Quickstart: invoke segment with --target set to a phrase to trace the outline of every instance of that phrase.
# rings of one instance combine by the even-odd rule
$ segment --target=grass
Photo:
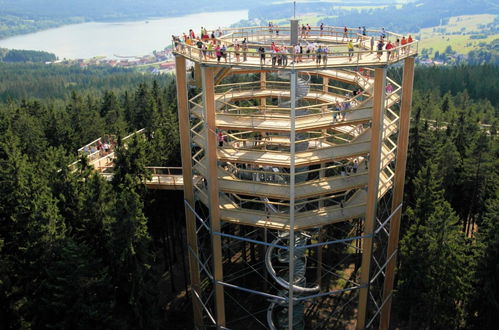
[[[470,15],[451,17],[446,25],[432,27],[421,29],[419,35],[421,39],[419,49],[433,49],[433,54],[437,51],[442,52],[450,45],[455,52],[466,54],[473,50],[480,49],[479,43],[490,43],[495,39],[499,38],[499,34],[488,35],[483,39],[471,39],[472,35],[469,33],[478,33],[482,32],[485,25],[493,23],[497,15],[482,14],[484,15]]]
[[[471,15],[451,17],[446,25],[438,26],[427,28],[421,29],[419,34],[424,38],[431,37],[437,35],[446,34],[450,34],[458,32],[461,33],[471,33],[482,32],[483,29],[482,26],[492,23],[497,15],[482,14],[484,15]]]
[[[419,48],[420,50],[424,48],[428,49],[433,48],[433,55],[436,51],[443,52],[450,45],[454,51],[462,54],[466,54],[473,50],[480,49],[479,43],[490,43],[495,39],[499,39],[499,34],[494,34],[496,35],[491,35],[484,39],[470,39],[471,35],[445,35],[435,36],[428,38],[423,38],[420,43]]]

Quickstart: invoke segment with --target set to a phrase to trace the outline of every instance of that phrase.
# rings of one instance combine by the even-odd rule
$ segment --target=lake
[[[111,58],[115,55],[124,56],[137,56],[150,54],[155,50],[161,50],[171,43],[171,36],[182,34],[192,28],[198,35],[202,25],[209,30],[219,27],[226,27],[248,17],[248,10],[236,11],[213,12],[174,17],[154,19],[145,19],[141,21],[102,23],[96,22],[70,25],[0,40],[0,48],[39,50],[55,53],[61,59],[90,58],[96,56],[105,56]]]

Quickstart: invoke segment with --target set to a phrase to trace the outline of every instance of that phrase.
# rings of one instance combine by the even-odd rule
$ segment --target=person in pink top
[[[271,49],[272,51],[276,51],[277,47],[273,41],[271,44]]]
[[[224,139],[224,137],[222,131],[219,131],[218,133],[217,140],[218,138],[219,147],[223,147]]]
[[[220,45],[217,45],[215,49],[215,54],[217,58],[217,62],[220,63],[220,60],[222,56],[222,53]]]

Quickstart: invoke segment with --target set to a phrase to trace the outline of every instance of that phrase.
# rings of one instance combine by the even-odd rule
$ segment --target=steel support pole
[[[364,228],[364,235],[370,235],[362,240],[362,259],[360,281],[360,285],[365,287],[360,289],[359,297],[357,321],[356,329],[364,329],[366,324],[367,309],[369,290],[370,272],[373,244],[373,236],[376,220],[376,214],[378,194],[381,157],[383,125],[385,102],[385,90],[386,68],[375,68],[375,76],[373,102],[373,109],[371,131],[371,146],[369,158],[368,181],[367,201]]]
[[[260,89],[266,89],[266,71],[262,71],[264,70],[260,71]],[[262,107],[266,107],[266,99],[267,98],[263,97],[261,98],[260,99],[260,104]]]
[[[217,142],[215,96],[214,89],[214,68],[210,67],[202,66],[203,98],[204,103],[206,135],[206,147],[205,151],[207,159],[208,169],[208,174],[207,178],[208,184],[209,211],[211,228],[212,232],[221,232],[219,201],[219,194],[217,174],[218,161],[217,154]],[[212,245],[213,271],[215,296],[216,314],[217,327],[225,327],[224,287],[218,282],[223,282],[221,235],[211,235]]]
[[[184,57],[176,55],[176,83],[180,141],[184,188],[184,199],[194,210],[194,198],[192,178],[191,144],[190,133],[190,126],[188,102],[188,97],[186,81],[186,61]],[[197,257],[198,249],[196,230],[196,221],[195,216],[187,205],[185,205],[186,228],[187,242],[190,251],[194,251],[195,255],[193,257],[192,252],[188,253],[191,288],[193,292],[191,297],[192,301],[194,318],[194,325],[199,330],[202,326],[202,307],[196,295],[201,296],[200,291],[200,281],[199,266],[197,262],[198,256]]]
[[[398,207],[403,200],[407,155],[409,139],[411,107],[414,75],[414,57],[409,57],[404,60],[404,65],[402,87],[402,96],[399,121],[396,162],[393,197],[392,204],[392,212],[396,211],[390,223],[389,239],[387,251],[387,257],[391,256],[398,248],[401,215],[403,209]],[[382,308],[380,320],[380,330],[389,329],[392,296],[397,256],[396,254],[388,261],[384,283],[383,298],[384,304]]]
[[[289,255],[289,285],[288,318],[288,329],[293,330],[293,302],[294,304],[293,297],[294,292],[293,289],[294,280],[295,248],[295,232],[294,228],[295,224],[295,174],[296,170],[295,165],[295,155],[296,147],[295,143],[296,139],[295,122],[297,82],[297,76],[296,71],[292,70],[290,74],[290,82],[291,88],[290,92],[291,96],[291,105],[290,114],[291,118],[290,137],[290,198],[289,221],[289,247],[288,251]]]

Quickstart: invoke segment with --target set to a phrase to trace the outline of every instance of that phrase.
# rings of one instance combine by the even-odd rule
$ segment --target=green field
[[[481,15],[471,15],[451,17],[448,22],[440,27],[433,27],[429,28],[421,29],[421,33],[424,37],[433,35],[438,34],[441,29],[445,29],[445,34],[457,33],[455,32],[466,33],[481,32],[484,26],[488,24],[493,23],[495,19],[498,15],[483,14]]]
[[[419,46],[420,50],[424,48],[428,49],[433,48],[433,53],[437,51],[442,52],[450,45],[454,51],[462,54],[466,54],[471,51],[480,48],[479,43],[489,43],[494,40],[499,38],[499,34],[494,34],[496,35],[491,35],[484,39],[470,39],[471,35],[446,35],[436,36],[429,38],[422,39]]]
[[[418,35],[421,40],[419,48],[433,49],[433,53],[437,51],[442,52],[450,45],[453,49],[459,53],[466,54],[473,50],[480,48],[480,43],[489,43],[499,38],[499,34],[492,34],[488,35],[484,38],[478,39],[472,39],[472,36],[484,31],[488,24],[492,24],[498,15],[482,14],[484,15],[475,15],[459,16],[450,18],[447,24],[429,28],[421,29]]]

